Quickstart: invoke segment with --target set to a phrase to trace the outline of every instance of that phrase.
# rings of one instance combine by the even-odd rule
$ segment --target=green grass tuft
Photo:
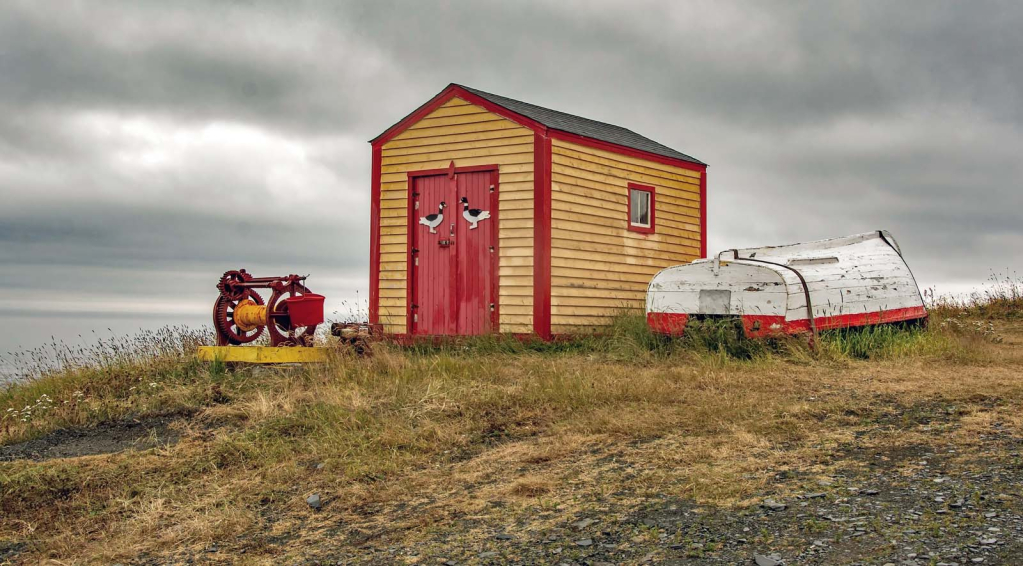
[[[873,360],[884,360],[914,356],[940,355],[952,352],[958,347],[954,341],[948,334],[929,330],[918,324],[887,324],[826,331],[819,335],[816,346],[820,357],[834,359],[839,358]]]

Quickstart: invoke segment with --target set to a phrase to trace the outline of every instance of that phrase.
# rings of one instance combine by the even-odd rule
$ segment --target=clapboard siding
[[[553,333],[570,333],[592,330],[609,323],[614,312],[621,310],[643,311],[647,283],[661,269],[690,261],[700,256],[700,191],[701,173],[683,168],[554,139],[552,143],[551,277],[551,320]],[[628,231],[628,185],[630,181],[655,187],[655,232],[650,235]]]
[[[379,320],[388,334],[405,334],[407,326],[407,172],[431,169],[444,169],[453,160],[458,167],[498,164],[499,168],[499,270],[500,332],[532,333],[533,199],[533,131],[459,98],[453,98],[383,145],[381,149],[380,240],[380,277]]]

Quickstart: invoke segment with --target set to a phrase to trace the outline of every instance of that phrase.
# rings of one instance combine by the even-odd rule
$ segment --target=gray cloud
[[[130,316],[107,307],[122,296],[141,318],[204,321],[208,287],[222,270],[243,265],[275,272],[309,271],[339,298],[365,288],[368,240],[369,139],[453,81],[631,128],[710,163],[710,248],[811,239],[883,227],[897,234],[922,284],[962,285],[1023,262],[1023,229],[1020,225],[1023,73],[1023,9],[1017,3],[891,2],[595,2],[576,0],[559,2],[115,2],[53,5],[26,1],[3,3],[0,17],[0,283],[26,304],[0,303],[0,310],[27,319],[69,309],[77,297],[116,317]],[[46,292],[61,299],[45,309]]]

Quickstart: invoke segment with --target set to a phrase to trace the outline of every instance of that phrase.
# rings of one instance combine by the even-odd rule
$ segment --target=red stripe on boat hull
[[[823,330],[908,321],[926,318],[927,312],[923,305],[899,309],[853,314],[847,314],[815,318],[814,322],[818,331]],[[746,337],[759,338],[779,335],[807,333],[811,331],[808,318],[786,321],[784,316],[760,315],[745,315],[741,317]],[[655,332],[672,335],[682,335],[690,315],[685,313],[660,313],[652,312],[647,315],[648,326]]]

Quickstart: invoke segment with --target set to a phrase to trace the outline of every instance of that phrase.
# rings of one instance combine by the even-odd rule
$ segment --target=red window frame
[[[628,183],[627,225],[629,231],[647,234],[654,233],[656,225],[655,220],[655,208],[656,192],[654,186],[643,185],[635,183]],[[632,223],[631,210],[632,212],[632,195],[634,190],[642,191],[649,194],[649,204],[650,208],[649,213],[649,226],[636,225]]]

